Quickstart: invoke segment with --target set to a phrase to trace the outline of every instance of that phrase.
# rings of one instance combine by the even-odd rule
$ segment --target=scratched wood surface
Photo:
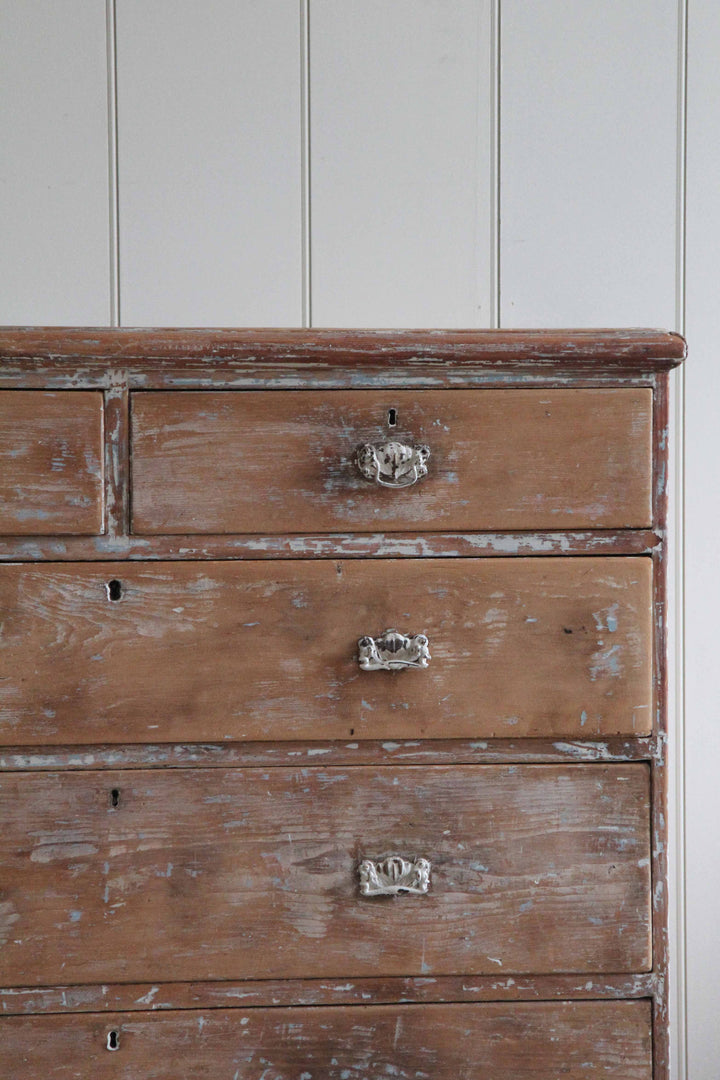
[[[31,565],[0,566],[0,605],[4,613],[3,648],[0,652],[0,741],[17,745],[267,740],[389,739],[644,735],[652,728],[652,565],[648,558],[535,558],[478,560],[413,560]],[[358,662],[358,638],[380,635],[388,628],[429,636],[431,659],[427,670],[361,671]],[[121,599],[108,599],[114,587]]]
[[[14,360],[46,362],[48,368],[68,366],[63,361],[72,360],[77,372],[87,360],[97,360],[104,370],[123,362],[140,361],[147,369],[156,359],[182,370],[188,361],[200,360],[207,368],[235,359],[251,362],[256,368],[286,361],[357,367],[376,362],[388,367],[418,360],[427,365],[438,359],[446,368],[480,362],[495,370],[529,367],[588,372],[600,369],[620,375],[668,370],[678,365],[686,355],[686,343],[679,334],[653,328],[595,329],[452,330],[424,329],[407,330],[206,328],[8,327],[0,328],[0,360],[11,367]]]
[[[251,534],[140,536],[110,534],[90,537],[0,537],[0,561],[114,561],[122,558],[141,561],[160,560],[196,561],[201,560],[293,559],[314,558],[489,557],[560,555],[649,555],[663,542],[660,530],[604,530],[498,533],[393,533]],[[113,508],[125,509],[127,488],[114,485]],[[112,516],[108,499],[108,523]]]
[[[363,978],[268,980],[262,979],[157,983],[81,984],[47,987],[0,987],[0,1012],[6,1016],[76,1012],[167,1011],[177,1009],[201,1009],[329,1005],[496,1001],[623,999],[650,998],[662,990],[662,977],[657,971],[637,974],[501,975],[391,977],[378,975]]]
[[[133,393],[131,436],[133,502],[132,527],[139,534],[260,532],[527,529],[593,527],[642,527],[651,524],[652,430],[652,390],[624,388],[607,390],[346,391],[159,392]],[[427,477],[403,490],[383,488],[361,476],[354,457],[360,445],[390,442],[431,447]]]
[[[101,532],[103,517],[102,490],[102,451],[103,402],[101,393],[85,391],[69,392],[6,391],[0,391],[0,533],[14,535],[92,534]]]
[[[3,1059],[13,1080],[69,1080],[87,1076],[121,1080],[204,1080],[209,1077],[248,1078],[270,1077],[274,1080],[371,1080],[390,1075],[405,1080],[495,1080],[522,1077],[531,1080],[589,1080],[601,1074],[606,1080],[652,1080],[650,1004],[641,1002],[581,1002],[454,1005],[419,1005],[194,1011],[154,1014],[87,1015],[0,1019]],[[107,1052],[108,1037],[118,1050]]]
[[[6,986],[211,979],[470,974],[646,971],[650,968],[649,769],[643,764],[556,766],[375,767],[6,774],[0,784],[2,883],[2,971]],[[359,893],[359,862],[393,855],[431,860],[431,886],[428,894],[367,898]]]
[[[605,1076],[668,1080],[666,766],[665,762],[666,375],[685,356],[680,336],[659,331],[441,331],[0,329],[0,400],[10,389],[72,390],[74,402],[101,387],[105,392],[106,537],[91,523],[73,537],[54,524],[0,538],[0,559],[26,563],[0,576],[5,687],[3,782],[22,785],[19,800],[9,798],[14,892],[0,878],[0,970],[15,949],[0,1001],[4,1013],[64,1013],[3,1040],[3,1071],[18,1077],[255,1075],[235,1053],[233,1012],[206,1054],[206,1021],[240,1003],[254,1006],[243,1029],[262,1021],[260,1070],[334,1077],[326,1045],[392,1047],[372,1060],[357,1074],[376,1080],[373,1060],[413,1076]],[[636,528],[561,520],[525,531],[525,525],[458,529],[428,520],[361,525],[346,517],[328,528],[316,495],[308,528],[289,510],[273,536],[263,524],[236,534],[189,521],[188,532],[129,534],[128,398],[326,398],[331,404],[353,390],[398,410],[401,399],[600,392],[652,396],[652,515],[646,484],[650,438],[611,481],[619,506],[638,467],[642,475],[643,522]],[[379,902],[394,924],[382,942],[382,916],[348,888],[343,869],[356,870],[360,831],[380,837],[384,822],[419,848],[419,829],[439,850],[430,895]],[[369,629],[354,627],[356,609],[378,618],[373,634],[434,606],[430,669],[363,684],[340,644]],[[436,1050],[427,1013],[408,1032],[425,1061],[400,1056],[410,1043],[396,1040],[397,1002],[507,1002],[487,1023],[477,1047],[446,1017]],[[334,453],[345,436],[325,413],[314,427],[316,463],[338,469],[322,456],[331,433]],[[435,444],[430,478],[446,484],[451,512],[467,511]],[[315,1045],[302,1013],[317,1015],[320,1050],[307,1070],[308,1056],[292,1058],[292,1022],[305,1048]],[[617,808],[609,773],[598,786],[598,769],[631,769],[635,801],[628,794]],[[165,1042],[137,1010],[204,1010],[174,1015]],[[583,456],[579,417],[565,415],[563,444]],[[408,565],[406,602],[387,616],[399,567]],[[525,469],[546,480],[558,446],[546,447]],[[236,932],[263,925],[265,948],[246,952]],[[645,1010],[626,1042],[624,1018],[606,1004]],[[144,969],[127,972],[126,939],[142,926],[135,954]],[[556,1017],[576,998],[569,1042]],[[359,902],[364,922],[354,954],[351,913]],[[371,413],[369,431],[390,435],[387,415]],[[481,445],[486,430],[473,413],[467,439]],[[132,1038],[123,1017],[146,1025],[145,1042]],[[272,878],[291,874],[292,886],[272,898]],[[121,1033],[119,1054],[105,1050],[110,1025]],[[545,1010],[533,1028],[524,1010],[531,999]],[[124,593],[110,602],[104,586],[118,579]],[[493,778],[518,768],[517,789]],[[263,495],[242,513],[269,512]],[[470,896],[465,858],[481,887]],[[202,572],[216,586],[193,595]],[[485,575],[490,555],[500,568],[493,583]],[[509,1011],[517,1047],[503,1039]],[[325,948],[336,973],[320,976]],[[236,529],[237,493],[226,501]],[[471,455],[473,491],[483,481]],[[410,804],[399,808],[394,797],[403,786]],[[307,577],[308,560],[329,560]],[[650,1069],[650,1028],[654,1027],[654,1071]],[[442,901],[436,884],[454,882]]]

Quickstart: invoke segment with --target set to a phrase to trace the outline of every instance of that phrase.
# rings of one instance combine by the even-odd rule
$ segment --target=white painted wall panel
[[[491,149],[491,4],[482,0],[313,0],[310,6],[312,302],[313,325],[380,327],[489,325],[491,314],[492,228]]]
[[[105,5],[94,0],[0,0],[0,251],[0,322],[8,324],[103,324],[109,320],[109,225]]]
[[[720,696],[717,687],[720,645],[717,614],[720,610],[720,563],[717,538],[720,533],[720,455],[717,448],[718,415],[720,411],[720,106],[720,6],[716,0],[698,0],[689,6],[688,75],[687,274],[687,331],[689,354],[685,375],[686,429],[686,784],[688,1077],[692,1080],[716,1080],[720,1072],[720,1027],[716,1016],[720,992],[720,933],[717,926],[720,891],[720,852],[717,839],[717,823],[720,818]]]
[[[675,317],[676,176],[678,0],[545,0],[541,3],[503,0],[501,27],[501,317],[503,326],[673,326]]]
[[[300,8],[297,0],[117,0],[119,213],[120,223],[120,312],[123,325],[298,325],[301,320],[301,149]]]

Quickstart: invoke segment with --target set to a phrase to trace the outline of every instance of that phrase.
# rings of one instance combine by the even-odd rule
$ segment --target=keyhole
[[[122,585],[120,581],[116,579],[113,579],[106,583],[107,596],[110,601],[118,601],[121,599],[122,591]]]
[[[396,426],[397,422],[397,410],[394,408],[390,408],[388,411],[388,426],[392,427]]]
[[[113,1051],[119,1050],[119,1033],[115,1029],[108,1032],[106,1045],[108,1050]]]
[[[112,808],[117,808],[120,803],[120,793],[119,789],[112,789],[110,795],[110,804]]]

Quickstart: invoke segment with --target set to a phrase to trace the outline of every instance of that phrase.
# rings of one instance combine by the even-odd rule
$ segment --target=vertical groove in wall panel
[[[107,56],[108,150],[109,238],[109,322],[111,326],[117,327],[121,325],[119,278],[119,243],[117,133],[117,59],[116,36],[116,0],[106,0]]]
[[[105,9],[97,0],[33,0],[5,0],[0,8],[0,224],[0,323],[105,324],[109,318],[108,284],[107,82]]]
[[[208,0],[201,4],[188,0],[117,0],[118,100],[122,318],[125,325],[299,325],[302,319],[301,29],[299,0]]]
[[[671,1080],[688,1080],[687,1063],[687,972],[685,838],[686,834],[685,763],[685,579],[684,575],[685,537],[684,511],[685,365],[674,373],[670,383],[671,444],[675,450],[670,466],[669,534],[670,553],[675,555],[670,565],[668,620],[670,655],[675,657],[675,664],[669,671],[670,759],[674,781],[670,789],[669,832],[671,884],[670,905],[670,956]],[[676,312],[675,329],[686,334],[685,301],[686,294],[687,166],[687,88],[688,54],[687,48],[688,0],[677,0],[678,34],[677,69],[678,91],[677,127]]]
[[[313,0],[311,7],[312,209],[313,313],[315,325],[392,326],[485,326],[491,323],[492,198],[491,137],[492,51],[491,0],[392,0]]]
[[[688,1077],[692,1080],[716,1080],[720,1055],[720,1026],[717,1021],[717,1003],[720,998],[720,935],[717,930],[720,889],[720,861],[715,826],[720,813],[720,722],[718,718],[717,666],[719,653],[720,569],[716,545],[720,519],[717,494],[720,489],[720,456],[717,451],[718,404],[720,396],[718,272],[720,245],[720,203],[718,187],[720,172],[720,67],[717,60],[720,37],[720,6],[716,0],[694,0],[689,6],[688,42],[687,139],[686,329],[690,353],[685,374],[685,600],[686,796]]]
[[[501,0],[492,0],[491,11],[491,166],[491,196],[492,202],[491,223],[490,285],[491,303],[490,316],[488,325],[492,328],[499,328],[501,324],[501,175],[500,171],[501,103]]]
[[[310,112],[310,0],[300,0],[301,96],[301,188],[302,210],[302,327],[309,327],[313,325],[312,318],[311,201]]]
[[[558,325],[603,326],[673,325],[675,313],[677,30],[677,0],[598,0],[594,4],[565,0],[545,0],[540,4],[502,0],[502,316],[503,326]]]

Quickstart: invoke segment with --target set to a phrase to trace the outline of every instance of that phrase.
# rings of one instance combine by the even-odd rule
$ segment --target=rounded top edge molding
[[[364,329],[144,328],[73,327],[4,327],[0,329],[0,362],[3,368],[15,362],[55,364],[71,359],[87,361],[89,365],[114,363],[128,367],[139,361],[148,366],[171,364],[190,366],[197,364],[231,369],[246,362],[274,369],[296,363],[313,370],[358,366],[386,370],[391,366],[411,368],[463,368],[502,372],[565,373],[578,370],[619,374],[663,372],[684,361],[688,349],[681,334],[656,329],[522,329],[515,330],[441,329],[370,330]]]

